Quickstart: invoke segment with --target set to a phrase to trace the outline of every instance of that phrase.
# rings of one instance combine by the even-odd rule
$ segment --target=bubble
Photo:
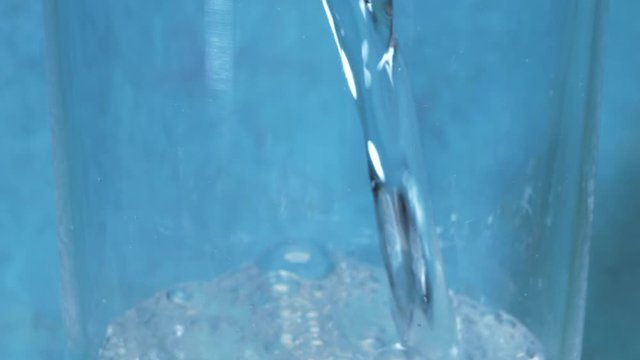
[[[286,243],[278,245],[264,253],[258,262],[258,266],[265,272],[285,271],[308,280],[317,280],[322,279],[329,275],[333,270],[334,266],[332,261],[324,249],[319,245],[312,243]]]
[[[178,337],[182,337],[184,335],[185,327],[182,325],[179,324],[175,326],[175,336]]]
[[[323,345],[323,344],[322,340],[318,340],[316,339],[311,341],[311,345],[315,347],[319,347]]]
[[[312,359],[395,360],[429,360],[412,348],[408,349],[399,345],[390,307],[390,294],[385,281],[384,269],[336,255],[330,261],[332,270],[322,279],[308,279],[282,269],[263,271],[253,263],[208,281],[181,284],[167,291],[161,291],[111,322],[105,329],[105,338],[98,356],[98,360],[189,360],[234,359],[244,360],[273,359],[304,360]],[[451,293],[451,297],[461,339],[458,358],[478,360],[545,360],[542,349],[536,338],[517,319],[505,312],[497,311],[468,298]],[[281,247],[278,253],[283,262],[297,264],[314,262],[315,251],[301,251],[300,247]]]
[[[192,298],[191,294],[185,290],[183,289],[177,288],[168,291],[166,297],[169,301],[176,304],[183,305],[189,302]]]
[[[360,344],[361,348],[366,352],[368,352],[372,353],[377,351],[381,349],[384,345],[383,341],[380,338],[376,337],[369,337],[371,338],[366,338],[361,341]]]
[[[280,297],[286,296],[290,296],[296,294],[300,286],[300,281],[298,277],[288,272],[280,270],[269,274],[268,277],[270,285],[270,290],[272,295]]]
[[[545,359],[541,345],[529,330],[514,317],[502,311],[495,311],[466,297],[457,295],[452,298],[456,315],[456,320],[459,325],[458,330],[463,348],[463,354],[473,354],[473,359],[483,360],[502,359],[534,359],[541,360]]]
[[[397,343],[389,347],[382,349],[375,354],[374,360],[430,360],[430,359],[420,354],[416,351],[412,349],[406,348],[400,344]]]
[[[274,292],[281,293],[286,293],[289,291],[289,287],[287,284],[277,283],[275,284],[274,284],[272,288]]]
[[[280,342],[285,346],[288,347],[292,347],[294,342],[293,337],[292,335],[287,333],[283,333],[280,338]]]

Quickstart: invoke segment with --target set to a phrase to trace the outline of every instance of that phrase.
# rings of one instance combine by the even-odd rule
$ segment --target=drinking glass
[[[46,12],[63,300],[69,358],[86,360],[231,359],[357,359],[430,358],[428,349],[414,352],[398,335],[388,279],[385,273],[367,170],[366,143],[321,1],[273,0],[94,1],[46,0]],[[600,42],[605,2],[598,0],[487,1],[459,0],[452,2],[397,0],[392,4],[397,53],[408,79],[426,178],[419,185],[427,201],[428,240],[443,254],[440,266],[446,281],[458,346],[451,356],[475,359],[576,359],[580,357],[592,206]],[[353,0],[354,9],[391,5],[375,0]]]

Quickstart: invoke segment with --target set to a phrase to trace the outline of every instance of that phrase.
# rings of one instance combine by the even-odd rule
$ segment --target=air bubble
[[[271,272],[284,271],[309,280],[317,280],[325,278],[333,271],[334,265],[327,253],[321,246],[311,243],[286,243],[278,245],[264,253],[258,262],[259,267],[266,272]]]
[[[195,282],[179,285],[168,291],[162,291],[125,313],[105,328],[105,339],[98,355],[98,360],[181,360],[234,359],[245,360],[268,359],[306,360],[311,359],[329,359],[426,360],[412,348],[408,349],[396,344],[398,340],[390,310],[391,305],[383,269],[336,255],[330,263],[336,263],[330,275],[318,280],[312,280],[283,270],[259,271],[257,266],[249,265],[206,282]],[[545,360],[538,341],[517,319],[505,312],[496,311],[465,297],[451,293],[461,342],[457,358],[479,360]],[[313,251],[308,259],[296,248],[289,260],[313,262]],[[287,251],[281,251],[279,255],[283,258]]]
[[[393,346],[383,349],[377,352],[373,360],[430,360],[430,359],[420,354],[416,351],[412,349],[405,348],[400,344],[394,344]]]
[[[384,343],[383,342],[380,338],[374,337],[369,337],[371,338],[366,338],[361,341],[360,344],[361,347],[364,351],[373,353],[379,350],[383,347]]]
[[[166,296],[169,301],[173,303],[183,305],[189,302],[192,298],[190,293],[183,289],[173,289],[168,291]]]
[[[296,276],[288,272],[284,271],[279,271],[271,273],[268,277],[271,285],[270,288],[272,295],[280,297],[294,295],[298,290],[300,286],[300,279]]]

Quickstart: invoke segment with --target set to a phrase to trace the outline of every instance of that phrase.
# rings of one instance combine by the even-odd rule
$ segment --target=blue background
[[[47,109],[41,2],[37,0],[0,0],[0,327],[4,330],[0,338],[0,359],[60,359],[63,339],[59,305],[58,270],[56,253],[54,199]],[[584,355],[584,359],[639,359],[640,353],[636,324],[640,322],[640,290],[637,285],[640,274],[640,226],[635,223],[640,210],[640,121],[640,46],[640,29],[635,16],[640,10],[640,3],[630,0],[612,0],[610,8],[605,66],[596,208]]]

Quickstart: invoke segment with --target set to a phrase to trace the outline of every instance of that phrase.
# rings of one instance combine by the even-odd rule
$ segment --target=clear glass
[[[529,328],[543,345],[547,359],[580,359],[592,214],[597,131],[599,74],[606,1],[499,1],[480,2],[465,0],[449,6],[430,1],[396,2],[412,20],[398,29],[398,37],[407,39],[405,60],[412,82],[428,172],[429,192],[432,198],[435,229],[440,234],[449,287],[513,315]]]
[[[392,302],[400,300],[385,278],[385,246],[380,246],[366,154],[372,153],[352,102],[353,89],[344,76],[332,34],[360,36],[362,28],[327,15],[329,2],[284,0],[87,1],[46,0],[64,308],[71,359],[125,360],[238,358],[243,359],[377,359],[442,357],[420,346],[425,337],[442,335],[432,319],[441,317],[437,306],[417,325],[434,331],[415,335],[408,344]],[[425,212],[414,212],[429,264],[447,280],[434,288],[450,301],[456,346],[446,358],[501,359],[492,348],[523,342],[511,359],[578,359],[580,354],[592,203],[600,38],[604,8],[601,0],[455,2],[353,0],[353,14],[383,11],[394,19],[395,56],[407,81],[405,90],[392,90],[415,114],[416,152],[421,175],[415,184],[425,198]],[[365,85],[364,69],[353,64],[356,84]],[[391,71],[380,65],[370,71]]]

